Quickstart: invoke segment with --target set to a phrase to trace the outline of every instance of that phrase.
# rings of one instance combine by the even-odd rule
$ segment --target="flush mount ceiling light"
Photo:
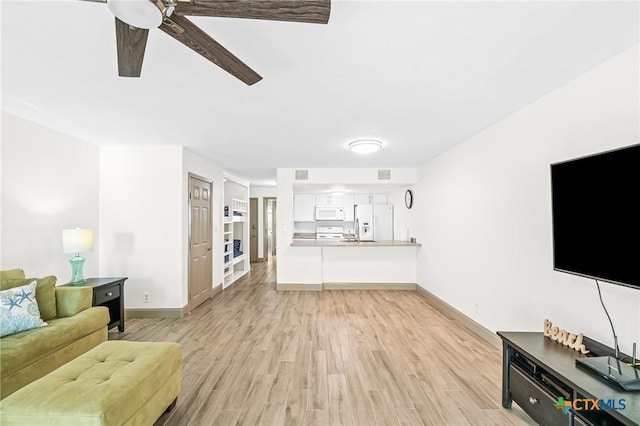
[[[351,151],[355,153],[362,154],[367,154],[375,152],[382,148],[382,144],[380,141],[371,139],[361,139],[363,140],[358,140],[350,142],[348,146]]]

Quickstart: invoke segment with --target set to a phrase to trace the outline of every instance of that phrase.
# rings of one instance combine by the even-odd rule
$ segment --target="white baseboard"
[[[181,308],[143,308],[125,309],[125,318],[181,318],[189,314],[190,308],[188,304]],[[209,299],[210,299],[222,292],[222,284],[219,284],[210,290]]]
[[[447,303],[419,285],[417,285],[416,288],[417,293],[424,297],[427,301],[430,304],[449,317],[458,321],[484,340],[493,346],[499,349],[502,349],[502,341],[499,336],[473,320]]]
[[[322,291],[323,289],[322,284],[276,284],[276,291]]]
[[[415,291],[416,287],[416,283],[323,283],[323,289],[326,290],[404,290]]]
[[[312,291],[335,290],[396,290],[415,291],[416,287],[416,283],[324,283],[320,284],[277,284],[276,287],[277,291]]]
[[[182,308],[157,308],[141,309],[137,308],[133,309],[125,309],[125,319],[138,318],[181,318],[188,313],[188,307],[186,306]]]

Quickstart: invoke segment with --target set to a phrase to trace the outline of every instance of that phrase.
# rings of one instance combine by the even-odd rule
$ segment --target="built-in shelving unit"
[[[227,177],[225,181],[223,232],[223,269],[224,281],[223,288],[225,288],[242,276],[249,272],[250,268],[247,254],[249,249],[249,236],[248,200],[248,187]]]
[[[233,273],[233,221],[227,221],[226,216],[223,225],[223,238],[224,242],[223,253],[224,259],[223,257],[224,278],[225,282]]]

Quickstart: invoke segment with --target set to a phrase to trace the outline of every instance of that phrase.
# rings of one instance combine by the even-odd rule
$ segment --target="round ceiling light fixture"
[[[362,154],[367,154],[379,151],[382,147],[382,142],[372,139],[363,139],[350,142],[348,146],[351,151],[355,153]]]
[[[119,19],[127,24],[138,28],[147,29],[159,27],[162,23],[163,19],[163,10],[165,8],[162,2],[154,3],[148,0],[108,0],[107,4],[112,13]]]

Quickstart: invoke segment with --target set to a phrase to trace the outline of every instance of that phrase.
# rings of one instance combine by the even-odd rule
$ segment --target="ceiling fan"
[[[119,76],[128,77],[140,77],[149,29],[156,27],[242,81],[248,85],[258,82],[262,77],[184,16],[202,16],[225,17],[327,24],[330,13],[330,0],[102,0],[89,0],[106,3],[115,17]]]

